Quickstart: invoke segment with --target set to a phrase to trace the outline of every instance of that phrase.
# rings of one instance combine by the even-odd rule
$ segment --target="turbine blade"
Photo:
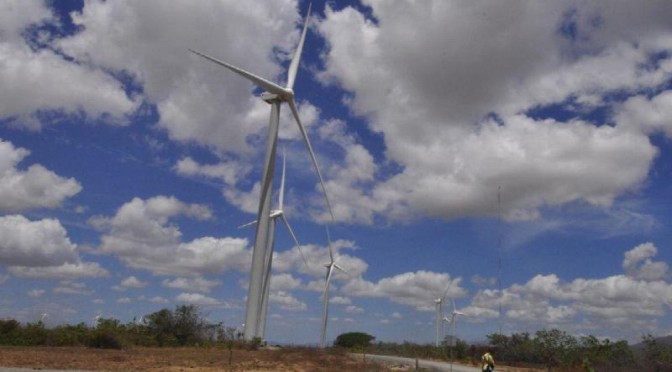
[[[293,98],[291,98],[287,101],[298,125],[307,147],[312,161],[319,178],[326,202],[332,221],[335,220],[324,182],[314,153],[308,137],[307,133],[300,120],[296,106]]]
[[[279,210],[283,211],[284,191],[285,180],[286,160],[285,151],[283,148],[283,164],[281,181],[279,199]]]
[[[287,89],[292,89],[295,81],[298,69],[300,63],[300,59],[307,30],[307,26],[309,21],[311,8],[312,4],[309,4],[309,6],[303,28],[299,43],[292,58],[289,69],[288,74]]]
[[[241,225],[237,228],[241,229],[239,228],[244,228],[249,226],[254,225],[257,223],[257,220],[254,220],[254,221]]]
[[[330,263],[334,263],[334,259],[333,252],[331,244],[330,231],[328,225],[329,224],[325,225],[328,241],[328,247],[330,258]]]
[[[253,82],[254,84],[270,93],[281,95],[285,94],[286,92],[283,88],[276,84],[258,76],[228,63],[222,61],[210,56],[191,49],[189,51],[226,68]]]
[[[300,253],[306,268],[308,268],[307,260],[306,260],[305,256],[302,251],[299,243],[295,235],[284,214],[281,214],[280,216],[283,222],[287,228],[297,247]]]
[[[338,265],[336,264],[334,264],[335,269],[336,268],[342,272],[348,274],[348,272]]]

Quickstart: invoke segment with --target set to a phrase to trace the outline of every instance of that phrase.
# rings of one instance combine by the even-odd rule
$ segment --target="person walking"
[[[482,363],[482,371],[487,372],[492,372],[495,368],[495,364],[494,359],[491,354],[489,350],[481,357]]]

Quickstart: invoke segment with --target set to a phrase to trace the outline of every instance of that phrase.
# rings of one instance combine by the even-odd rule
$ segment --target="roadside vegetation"
[[[490,349],[497,363],[511,366],[541,368],[551,371],[672,371],[672,345],[646,335],[640,344],[631,347],[626,341],[613,341],[592,336],[575,337],[557,329],[537,331],[534,335],[525,332],[508,335],[496,334],[488,335],[488,343],[484,345],[470,345],[458,339],[454,346],[449,346],[446,339],[440,347],[405,342],[401,343],[375,342],[374,336],[361,332],[350,332],[339,335],[334,342],[334,351],[339,350],[447,361],[452,360],[466,364],[477,365],[483,353]],[[26,346],[87,347],[99,349],[123,349],[133,347],[152,347],[165,348],[190,346],[209,347],[226,350],[230,364],[234,349],[254,350],[260,346],[260,341],[245,342],[235,328],[219,323],[208,322],[198,307],[191,305],[182,305],[173,310],[163,309],[125,324],[114,318],[99,318],[95,324],[60,325],[48,329],[42,321],[24,324],[12,319],[0,320],[0,345],[11,346]]]
[[[23,324],[13,319],[0,320],[0,345],[23,346],[85,346],[106,349],[120,349],[131,346],[160,347],[222,345],[232,347],[247,346],[236,333],[235,328],[226,327],[221,323],[208,323],[198,307],[191,305],[176,306],[175,310],[163,309],[125,324],[114,318],[101,318],[91,325],[81,323],[74,325],[69,324],[48,328],[41,322]]]
[[[625,341],[612,341],[608,339],[599,339],[594,336],[585,336],[577,338],[557,329],[539,331],[532,335],[526,332],[509,335],[495,334],[488,335],[488,343],[484,345],[470,345],[461,340],[457,340],[454,346],[448,346],[447,337],[440,348],[430,344],[421,345],[408,342],[398,343],[372,342],[376,338],[370,335],[355,333],[342,334],[336,339],[335,346],[344,346],[343,339],[348,343],[356,342],[354,346],[348,346],[350,350],[372,354],[392,355],[413,358],[449,361],[452,357],[455,362],[477,366],[481,356],[489,349],[494,356],[497,363],[517,367],[526,367],[556,371],[636,371],[640,372],[651,371],[672,371],[672,345],[663,343],[649,335],[644,337],[641,343],[633,347]]]

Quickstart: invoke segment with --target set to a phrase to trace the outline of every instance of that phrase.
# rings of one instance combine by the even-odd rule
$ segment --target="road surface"
[[[349,354],[356,358],[365,358],[368,360],[372,360],[396,364],[400,364],[412,366],[416,366],[416,359],[384,355],[364,354],[366,355],[358,354]],[[419,368],[429,369],[431,371],[436,371],[447,372],[451,371],[451,367],[450,363],[417,359],[417,360]],[[452,368],[452,372],[480,372],[482,371],[478,368],[453,363]]]

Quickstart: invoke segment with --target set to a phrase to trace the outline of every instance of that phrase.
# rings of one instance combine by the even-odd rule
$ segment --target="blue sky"
[[[318,158],[334,208],[333,243],[338,262],[349,274],[336,274],[331,293],[329,340],[346,331],[365,331],[384,341],[434,341],[434,298],[445,292],[466,315],[458,324],[458,337],[475,342],[500,329],[507,333],[556,327],[574,334],[638,341],[642,334],[672,334],[671,218],[672,130],[672,34],[668,1],[528,3],[370,0],[344,3],[315,1],[295,90],[300,113]],[[35,322],[46,311],[48,325],[90,321],[97,315],[125,320],[184,303],[199,305],[211,320],[237,327],[243,322],[253,231],[237,228],[255,217],[269,107],[247,81],[186,51],[198,50],[282,83],[308,4],[304,1],[84,1],[3,1],[0,15],[0,316]],[[279,146],[287,152],[286,214],[297,234],[308,268],[285,230],[278,229],[267,337],[278,342],[318,343],[327,241],[324,227],[328,214],[307,151],[286,106],[282,108]]]

